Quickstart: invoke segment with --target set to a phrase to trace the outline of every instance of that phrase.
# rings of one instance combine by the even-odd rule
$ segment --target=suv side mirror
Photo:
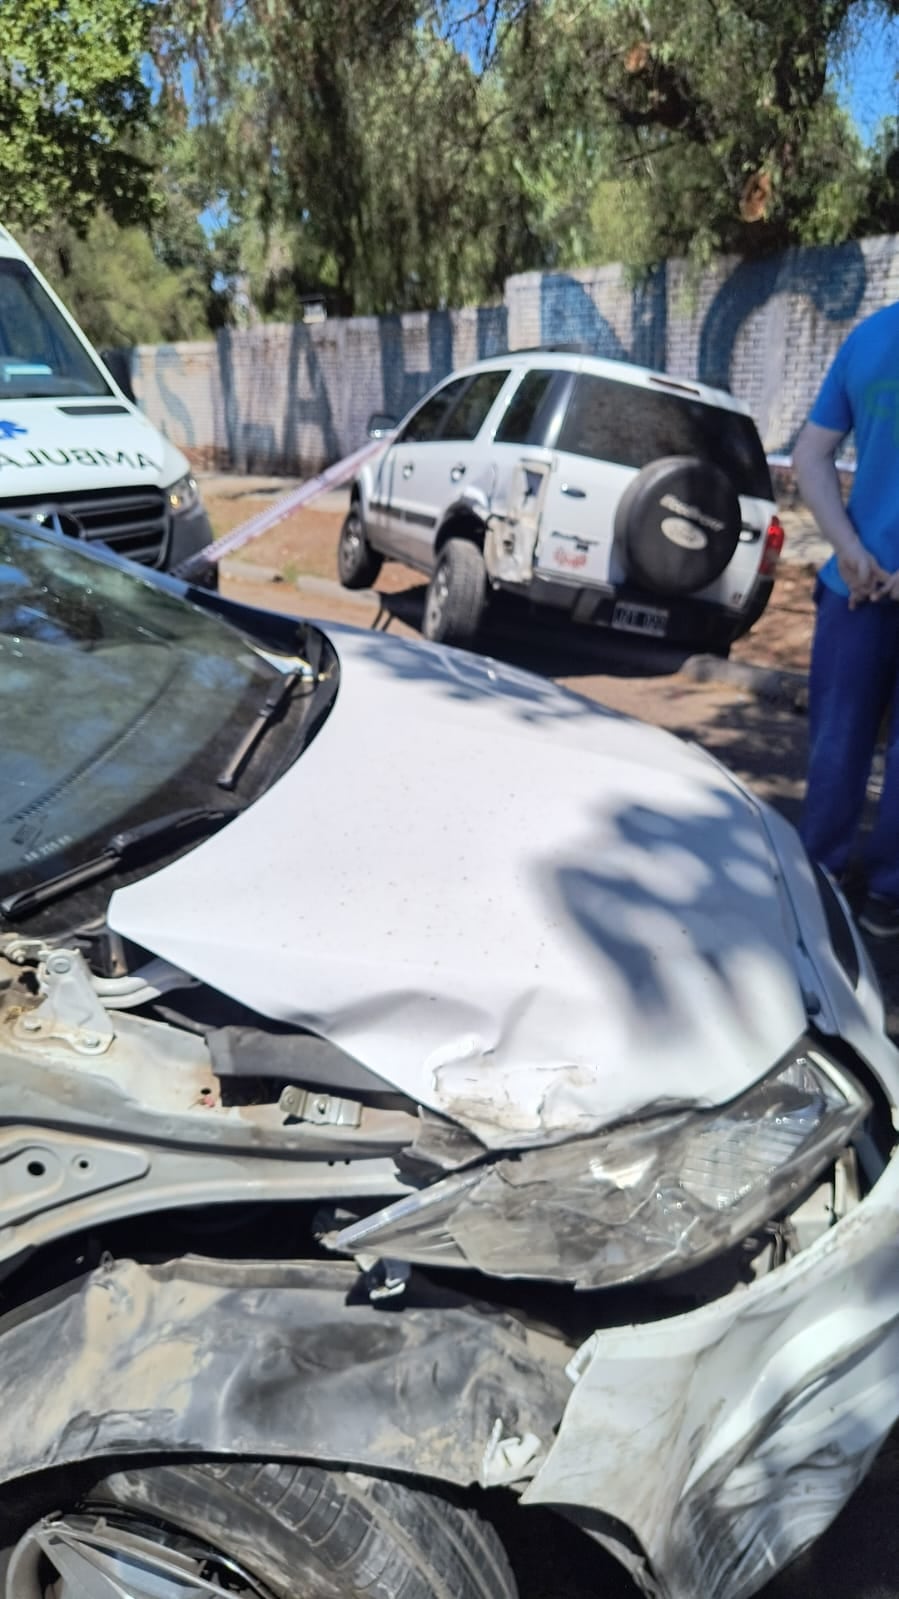
[[[367,434],[372,439],[379,439],[395,431],[398,425],[397,419],[387,414],[375,413],[370,416],[367,426]]]
[[[112,348],[99,351],[102,362],[118,387],[128,400],[135,404],[137,403],[131,380],[131,367],[130,350],[123,348]]]

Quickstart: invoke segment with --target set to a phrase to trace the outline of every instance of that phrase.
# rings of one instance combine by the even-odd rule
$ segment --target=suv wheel
[[[466,646],[476,637],[486,607],[487,593],[486,569],[482,553],[469,539],[455,538],[449,540],[439,555],[438,562],[427,589],[422,628],[423,635],[431,641]]]
[[[338,571],[341,584],[348,589],[363,589],[371,587],[379,575],[384,559],[369,543],[359,505],[353,504],[342,526],[339,538],[337,557]]]
[[[690,457],[664,457],[645,466],[623,492],[615,517],[615,536],[623,552],[629,573],[642,587],[656,594],[674,596],[696,592],[713,582],[728,566],[738,545],[742,519],[739,499],[727,475],[712,462]]]
[[[390,1599],[516,1599],[517,1584],[494,1529],[472,1514],[428,1493],[393,1481],[290,1464],[233,1462],[185,1466],[170,1464],[115,1474],[70,1512],[53,1514],[34,1524],[13,1550],[0,1591],[5,1599],[163,1599],[202,1593],[212,1599]]]

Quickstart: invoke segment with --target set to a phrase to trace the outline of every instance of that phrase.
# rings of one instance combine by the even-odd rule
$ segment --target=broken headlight
[[[817,1048],[803,1044],[788,1060],[735,1101],[712,1110],[683,1112],[625,1124],[597,1135],[504,1158],[457,1173],[341,1231],[332,1241],[342,1252],[386,1256],[429,1265],[473,1268],[492,1275],[564,1281],[582,1287],[605,1287],[682,1272],[726,1251],[800,1199],[849,1141],[871,1108],[865,1093]]]

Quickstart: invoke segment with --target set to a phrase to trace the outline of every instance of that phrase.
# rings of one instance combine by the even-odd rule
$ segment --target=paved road
[[[691,683],[676,675],[681,658],[597,635],[573,640],[569,633],[530,632],[514,622],[489,640],[490,653],[551,677],[592,698],[701,743],[795,821],[801,801],[806,743],[805,720],[791,711],[766,705],[734,688]],[[763,1599],[899,1599],[899,1428],[866,1483],[830,1531],[803,1560],[766,1587]],[[563,1526],[552,1516],[532,1512],[523,1528],[527,1541],[518,1545],[517,1566],[522,1599],[635,1599],[635,1590],[616,1562],[606,1558],[582,1535]],[[234,582],[225,587],[243,601],[364,626],[387,626],[403,635],[416,636],[422,593],[418,588],[385,596],[386,608],[339,593],[332,584],[294,585]],[[899,954],[876,953],[894,1035],[899,1039]]]

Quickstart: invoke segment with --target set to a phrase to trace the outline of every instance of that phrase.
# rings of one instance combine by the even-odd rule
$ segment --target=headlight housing
[[[195,509],[201,502],[200,491],[196,480],[192,474],[188,474],[172,484],[166,492],[166,496],[171,513],[176,516],[184,515]]]
[[[691,1111],[629,1123],[604,1133],[466,1169],[343,1230],[332,1241],[336,1248],[352,1254],[381,1255],[429,1265],[474,1268],[492,1275],[562,1281],[586,1288],[608,1287],[680,1273],[726,1251],[799,1200],[846,1145],[870,1111],[868,1096],[815,1045],[804,1043],[772,1073],[730,1104],[707,1111]]]

